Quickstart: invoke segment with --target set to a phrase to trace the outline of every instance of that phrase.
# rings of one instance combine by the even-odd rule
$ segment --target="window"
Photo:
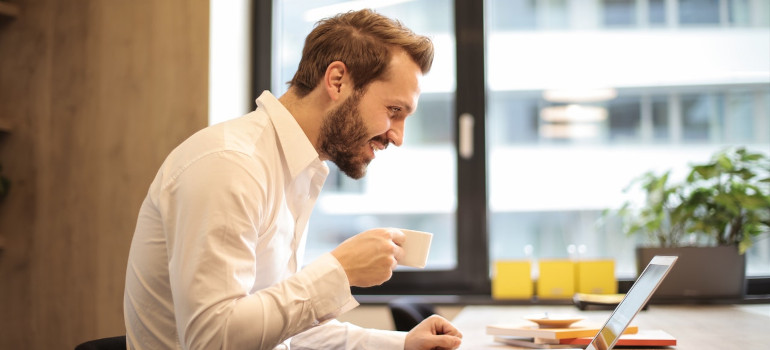
[[[539,0],[428,0],[354,1],[274,0],[268,14],[255,12],[259,22],[271,22],[273,53],[256,61],[273,63],[273,76],[256,78],[277,95],[282,94],[297,65],[304,38],[318,19],[362,6],[371,7],[406,24],[415,31],[433,37],[437,52],[433,70],[427,77],[417,113],[407,120],[405,145],[379,154],[363,180],[353,181],[333,169],[311,219],[306,261],[330,250],[346,238],[371,227],[390,226],[429,231],[435,234],[427,270],[400,268],[388,284],[358,293],[483,294],[489,291],[489,265],[496,259],[567,257],[571,255],[615,258],[618,278],[635,276],[634,248],[638,242],[619,233],[620,223],[612,218],[602,227],[596,226],[604,209],[619,205],[623,198],[622,189],[635,177],[649,170],[674,169],[675,176],[682,176],[683,167],[690,162],[705,160],[715,151],[727,145],[744,145],[761,153],[770,150],[770,50],[770,11],[766,2],[734,0]],[[748,276],[770,276],[770,239],[759,240],[747,255]],[[471,155],[459,151],[461,114],[472,120]]]
[[[712,153],[728,145],[743,145],[766,154],[770,148],[769,114],[770,82],[768,68],[770,32],[760,19],[731,21],[754,27],[740,34],[718,25],[727,15],[727,2],[687,0],[673,1],[604,0],[593,2],[569,2],[572,17],[566,19],[570,25],[565,31],[527,30],[505,24],[505,0],[486,1],[486,10],[492,20],[486,22],[486,65],[489,93],[486,136],[489,164],[489,262],[499,259],[565,258],[573,256],[614,258],[618,278],[630,278],[635,275],[634,248],[639,242],[621,235],[618,220],[601,216],[604,209],[619,206],[624,197],[622,190],[631,180],[647,171],[673,169],[676,176],[683,176],[687,163],[707,160]],[[770,236],[756,243],[747,256],[747,275],[770,275]],[[729,2],[736,13],[747,11],[748,2]],[[653,27],[662,24],[680,29],[662,31]],[[672,22],[666,24],[668,11],[678,11]],[[767,62],[748,62],[744,57],[760,57]],[[539,19],[541,9],[534,6],[532,16]],[[597,13],[592,24],[585,21],[591,13]],[[599,219],[608,221],[605,226],[596,226]],[[736,52],[726,49],[741,46]]]
[[[649,23],[652,25],[660,25],[665,24],[666,20],[665,9],[665,0],[648,0],[648,9]]]
[[[720,15],[719,0],[679,0],[679,23],[684,25],[699,24],[711,24],[715,25],[720,23]]]
[[[470,264],[461,264],[465,256],[459,247],[470,247],[458,241],[457,215],[457,155],[454,144],[455,65],[454,4],[447,0],[427,0],[362,2],[305,0],[307,1],[273,1],[273,43],[277,48],[270,59],[279,68],[270,80],[270,88],[276,96],[283,94],[298,65],[305,37],[318,20],[346,11],[369,7],[382,14],[397,19],[416,32],[431,37],[435,45],[436,53],[432,70],[423,80],[419,109],[406,121],[404,145],[399,148],[391,147],[385,152],[380,152],[368,168],[367,175],[359,180],[349,179],[330,162],[330,176],[311,217],[305,259],[309,261],[333,249],[343,240],[353,235],[375,227],[398,227],[432,232],[434,236],[427,266],[417,274],[412,268],[399,267],[393,279],[383,288],[368,289],[362,292],[379,293],[404,285],[422,284],[429,288],[461,291],[471,284],[456,276],[471,275],[464,272]],[[433,277],[423,279],[426,274]]]
[[[616,26],[632,26],[636,24],[636,7],[635,0],[603,0],[603,12],[604,16],[603,21],[605,26],[609,27]]]

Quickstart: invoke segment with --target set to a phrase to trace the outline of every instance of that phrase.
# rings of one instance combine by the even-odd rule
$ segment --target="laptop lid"
[[[613,348],[619,337],[625,330],[636,315],[649,300],[662,281],[669,272],[676,261],[678,257],[674,256],[655,256],[650,262],[637,279],[623,299],[619,304],[585,350],[608,350]]]

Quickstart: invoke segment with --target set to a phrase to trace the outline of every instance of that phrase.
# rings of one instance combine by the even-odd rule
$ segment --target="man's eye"
[[[400,107],[392,106],[393,107],[389,107],[391,112],[395,114],[399,113],[401,110],[401,108]]]

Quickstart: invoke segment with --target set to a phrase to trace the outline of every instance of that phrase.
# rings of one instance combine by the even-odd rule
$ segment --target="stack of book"
[[[536,325],[527,325],[515,324],[503,325],[489,325],[486,329],[487,334],[494,336],[495,341],[509,345],[531,348],[571,348],[587,346],[598,332],[600,327],[576,325],[562,328],[542,328]],[[676,345],[676,339],[665,331],[659,330],[639,330],[637,326],[630,325],[617,341],[616,346],[666,347]]]

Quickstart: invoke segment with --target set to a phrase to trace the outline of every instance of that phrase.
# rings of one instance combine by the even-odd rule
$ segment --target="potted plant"
[[[637,248],[637,265],[642,268],[655,255],[676,255],[680,258],[670,275],[656,293],[656,298],[714,298],[718,297],[739,298],[745,293],[745,252],[759,236],[770,232],[770,158],[763,154],[751,152],[742,147],[726,149],[716,153],[707,163],[690,165],[689,173],[683,181],[676,183],[670,181],[670,170],[659,175],[650,172],[635,180],[630,187],[639,187],[644,195],[644,201],[640,207],[627,201],[618,212],[623,221],[623,231],[629,235],[643,234],[647,236],[647,245]]]

